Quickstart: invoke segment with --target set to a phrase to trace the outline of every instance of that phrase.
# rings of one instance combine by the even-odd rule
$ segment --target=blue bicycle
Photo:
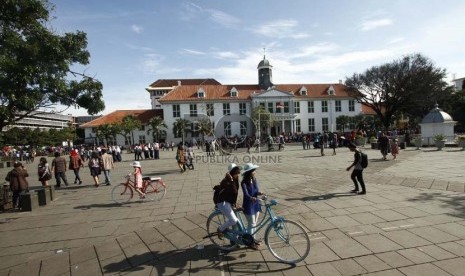
[[[240,245],[252,246],[255,241],[253,235],[267,225],[264,234],[264,241],[267,247],[275,258],[285,263],[294,264],[304,260],[308,255],[310,251],[310,239],[305,229],[298,223],[275,215],[271,207],[278,204],[275,200],[268,201],[265,195],[261,200],[266,210],[263,217],[257,225],[253,233],[247,232],[243,222],[243,217],[239,211],[235,211],[239,220],[235,227],[226,232],[223,237],[218,237],[217,228],[225,222],[225,218],[221,212],[216,208],[207,219],[207,228],[208,236],[213,243],[223,250],[229,251]]]

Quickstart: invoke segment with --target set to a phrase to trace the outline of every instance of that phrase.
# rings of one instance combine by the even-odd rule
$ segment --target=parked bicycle
[[[239,220],[235,227],[224,233],[224,237],[220,238],[217,231],[218,227],[224,223],[226,219],[218,209],[214,210],[207,220],[207,230],[208,234],[205,238],[209,238],[217,246],[221,249],[228,251],[233,249],[240,245],[250,246],[256,241],[252,236],[267,225],[264,234],[264,240],[267,247],[275,258],[282,262],[292,264],[298,263],[306,258],[310,251],[310,239],[305,229],[298,223],[275,215],[271,207],[278,204],[275,200],[268,201],[266,196],[263,196],[261,200],[266,210],[264,216],[257,225],[253,233],[247,233],[243,217],[239,211],[235,211]]]
[[[143,177],[143,184],[140,190],[144,195],[140,195],[137,191],[133,180],[131,180],[131,174],[127,174],[124,178],[124,182],[116,186],[112,189],[112,200],[119,204],[125,203],[133,199],[134,195],[138,198],[145,200],[158,201],[164,198],[166,191],[166,185],[160,177]]]

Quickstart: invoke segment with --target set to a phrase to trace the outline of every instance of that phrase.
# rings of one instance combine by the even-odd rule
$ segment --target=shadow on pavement
[[[343,197],[348,197],[355,196],[358,194],[346,192],[348,193],[328,193],[328,194],[312,196],[300,198],[288,198],[285,200],[296,201],[316,201],[327,200],[332,198]]]
[[[81,205],[73,207],[75,209],[86,210],[96,208],[102,208],[121,207],[129,207],[130,204],[135,202],[131,202],[126,204],[118,204],[113,202],[111,203],[100,203],[85,205]]]
[[[465,218],[465,194],[458,194],[451,196],[450,194],[434,193],[420,193],[422,194],[407,200],[411,201],[427,203],[431,201],[439,201],[442,207],[455,210],[457,213],[447,213],[450,215],[462,218]]]
[[[192,274],[196,273],[200,275],[210,274],[214,271],[220,273],[224,271],[237,272],[248,274],[266,273],[283,271],[291,269],[295,267],[295,265],[286,264],[275,261],[271,262],[259,261],[246,261],[247,257],[245,248],[243,248],[231,251],[232,255],[219,251],[217,247],[213,245],[207,245],[201,249],[193,248],[167,251],[165,252],[153,251],[142,254],[135,254],[117,262],[111,263],[102,267],[103,273],[133,272],[144,270],[151,266],[151,275],[175,275]],[[270,270],[266,263],[277,263],[273,265],[274,269]],[[156,247],[156,243],[149,246]],[[237,255],[238,252],[245,251]]]

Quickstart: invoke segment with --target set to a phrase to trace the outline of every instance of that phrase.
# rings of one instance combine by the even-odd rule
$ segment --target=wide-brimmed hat
[[[251,163],[247,163],[243,168],[243,174],[242,172],[243,176],[246,172],[257,169],[258,168],[260,167],[257,165],[255,165]]]
[[[140,162],[138,161],[134,161],[130,164],[132,165],[130,166],[137,167],[141,168]]]
[[[240,171],[242,168],[243,167],[236,165],[238,164],[232,163],[228,165],[227,172],[231,172],[233,169],[237,167]]]

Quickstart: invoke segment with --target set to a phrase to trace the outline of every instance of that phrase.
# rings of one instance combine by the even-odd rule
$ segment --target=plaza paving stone
[[[206,220],[212,209],[212,187],[222,179],[229,162],[243,163],[249,156],[239,151],[231,156],[219,157],[213,162],[197,162],[195,170],[180,174],[177,169],[172,151],[162,151],[160,160],[141,160],[144,175],[160,175],[168,185],[166,198],[159,202],[147,202],[137,201],[122,205],[113,204],[110,193],[113,186],[93,187],[87,167],[80,170],[85,184],[64,187],[56,191],[57,199],[46,206],[28,213],[6,212],[0,214],[0,275],[252,275],[256,274],[285,275],[465,275],[465,202],[463,168],[465,153],[454,149],[439,151],[430,149],[414,150],[410,148],[402,151],[396,160],[381,161],[379,151],[365,149],[370,161],[364,175],[368,193],[360,196],[348,193],[353,187],[346,169],[354,154],[341,147],[336,156],[319,156],[319,150],[301,150],[300,145],[286,145],[285,151],[253,154],[261,160],[257,175],[261,190],[280,202],[274,209],[277,214],[301,223],[309,233],[311,241],[311,252],[304,261],[293,266],[281,263],[273,257],[264,244],[259,251],[241,248],[228,253],[221,252],[206,239]],[[124,161],[116,164],[111,176],[114,186],[131,170],[132,155],[123,154]],[[38,186],[35,176],[36,164],[24,164],[30,172],[30,186]],[[72,172],[67,172],[68,180],[72,179]],[[265,160],[279,160],[278,164]],[[8,169],[0,169],[3,176]],[[262,238],[262,231],[257,234]],[[242,201],[241,193],[238,202]]]

